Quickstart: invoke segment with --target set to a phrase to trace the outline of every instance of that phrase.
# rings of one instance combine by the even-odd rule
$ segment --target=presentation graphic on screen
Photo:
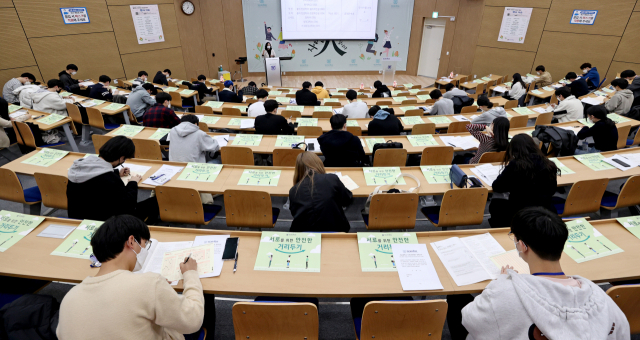
[[[330,39],[353,40],[366,40],[375,38],[376,23],[378,4],[378,0],[281,0],[283,40],[326,40]]]

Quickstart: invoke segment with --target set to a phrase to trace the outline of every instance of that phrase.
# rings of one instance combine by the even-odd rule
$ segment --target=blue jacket
[[[592,67],[587,73],[582,75],[583,78],[589,78],[587,82],[589,83],[589,86],[594,88],[597,87],[600,83],[600,77],[596,67]]]
[[[101,83],[95,83],[97,84],[91,86],[90,88],[89,97],[95,99],[103,100],[108,101],[112,101],[113,97],[112,93],[111,93],[109,88],[105,88],[103,84]]]

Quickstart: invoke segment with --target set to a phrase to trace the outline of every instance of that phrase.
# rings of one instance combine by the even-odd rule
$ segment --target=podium
[[[382,83],[389,86],[394,83],[397,62],[402,59],[398,57],[383,57],[382,60]]]
[[[265,68],[266,84],[269,86],[282,86],[281,71],[281,66],[280,61],[282,60],[286,61],[292,59],[292,57],[283,57],[281,58],[277,57],[272,58],[264,58]]]

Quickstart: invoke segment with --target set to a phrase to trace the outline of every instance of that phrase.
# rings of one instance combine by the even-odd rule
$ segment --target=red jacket
[[[159,103],[156,103],[155,105],[149,108],[143,116],[143,124],[145,127],[168,128],[172,128],[180,124],[180,120],[175,113],[173,109],[166,107]]]

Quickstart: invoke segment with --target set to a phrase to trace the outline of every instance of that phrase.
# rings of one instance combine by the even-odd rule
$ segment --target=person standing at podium
[[[265,43],[265,47],[262,54],[263,58],[272,58],[276,57],[275,51],[273,50],[270,42]]]

